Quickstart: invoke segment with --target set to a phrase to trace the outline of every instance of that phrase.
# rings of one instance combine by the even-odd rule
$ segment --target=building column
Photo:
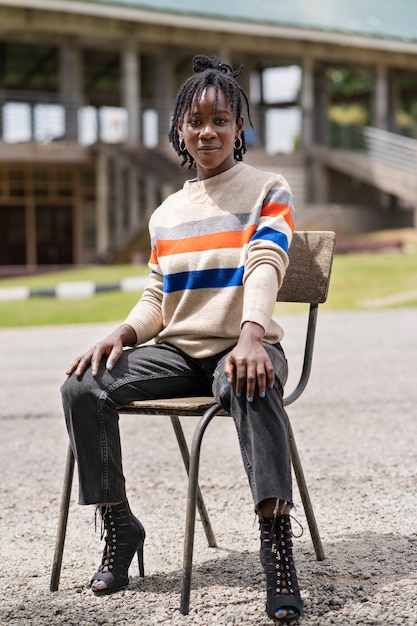
[[[372,97],[372,125],[381,129],[388,129],[389,103],[389,95],[387,69],[386,66],[378,65],[375,71],[375,82]]]
[[[303,79],[302,88],[303,126],[302,130],[304,146],[307,149],[315,144],[330,146],[330,131],[328,114],[329,108],[329,95],[325,67],[321,65],[314,65],[310,59],[304,58],[302,62]],[[329,200],[329,178],[327,168],[317,156],[312,157],[306,161],[307,181],[307,195],[310,203],[326,204]]]
[[[399,132],[397,121],[397,113],[399,112],[401,105],[401,93],[398,79],[398,75],[392,75],[389,79],[388,89],[389,91],[388,120],[388,130],[392,132]]]
[[[253,132],[251,128],[249,132],[252,136],[252,141],[255,146],[260,144],[261,113],[260,106],[261,84],[261,73],[257,67],[248,63],[245,67],[244,71],[247,79],[247,89],[244,87],[249,100],[251,117],[253,125]],[[245,132],[249,127],[248,122],[245,126]],[[248,133],[245,134],[248,138]]]
[[[128,191],[127,189],[128,197],[128,217],[129,231],[132,235],[136,233],[139,227],[139,199],[138,188],[139,184],[138,169],[135,162],[130,161],[128,165]]]
[[[375,69],[374,87],[372,95],[372,125],[381,130],[388,130],[389,126],[389,88],[387,67],[382,65],[377,65]],[[379,190],[380,205],[383,206],[390,202],[389,195],[383,191]]]
[[[59,89],[60,95],[60,99],[65,109],[65,139],[72,141],[78,141],[78,109],[83,104],[82,81],[82,67],[81,52],[79,48],[72,46],[63,46],[60,50]]]
[[[259,73],[259,102],[258,107],[259,133],[259,137],[261,146],[265,149],[267,143],[266,138],[266,118],[267,106],[265,102],[264,95],[264,81],[263,70],[261,69]]]
[[[175,98],[174,85],[174,79],[173,58],[158,57],[154,57],[155,67],[155,77],[153,87],[153,108],[157,111],[158,117],[158,136],[159,144],[163,144],[168,142],[168,136],[170,124],[170,112]]]
[[[255,135],[257,138],[257,133],[255,129],[257,125],[257,119],[254,112],[255,107],[251,100],[251,78],[253,74],[253,67],[249,59],[244,59],[243,64],[244,68],[242,72],[237,78],[238,83],[247,96],[249,103],[249,110],[254,128],[251,127],[246,110],[245,102],[242,106],[242,115],[244,118],[244,130],[246,138],[247,146],[250,146],[256,142]],[[237,66],[232,69],[237,69],[238,65]]]
[[[129,43],[122,52],[122,104],[128,113],[128,123],[127,144],[136,145],[140,143],[141,127],[140,120],[141,116],[140,105],[140,66],[138,49],[135,44]]]
[[[74,264],[79,264],[82,262],[83,254],[83,232],[81,187],[81,169],[77,168],[73,173],[73,177],[74,200],[72,213],[73,225],[73,249],[72,251]]]
[[[153,175],[148,175],[144,181],[145,205],[145,216],[147,220],[159,204],[158,191],[159,180]]]
[[[26,256],[26,266],[33,266],[37,265],[37,248],[36,235],[37,237],[36,228],[36,211],[34,198],[33,193],[27,195],[25,203],[25,226]]]
[[[301,64],[302,70],[302,80],[301,87],[300,102],[302,117],[302,130],[301,143],[302,147],[308,149],[314,142],[314,79],[313,62],[310,57],[304,57]]]
[[[314,93],[313,118],[313,128],[314,126],[313,137],[314,143],[318,143],[322,145],[330,145],[330,134],[329,111],[330,102],[329,101],[329,92],[326,74],[326,69],[323,65],[314,69],[314,79],[313,83]]]
[[[103,149],[98,152],[96,164],[96,254],[99,259],[105,260],[108,253],[109,245],[109,228],[108,205],[108,194],[109,196],[108,181],[109,176],[108,167],[108,159],[107,155]]]
[[[124,160],[119,154],[113,157],[114,177],[113,188],[114,202],[114,229],[113,242],[115,250],[118,251],[124,239],[124,220],[125,198],[125,191],[128,192],[124,188]]]

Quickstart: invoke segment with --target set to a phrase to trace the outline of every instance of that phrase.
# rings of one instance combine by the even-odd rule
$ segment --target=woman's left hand
[[[267,352],[264,347],[262,342],[264,334],[264,330],[262,326],[253,322],[245,322],[242,328],[238,343],[228,356],[225,363],[225,375],[233,386],[234,383],[236,395],[240,398],[245,392],[247,401],[252,402],[256,391],[260,397],[265,397],[268,388],[272,387],[274,383],[275,375],[272,363]]]

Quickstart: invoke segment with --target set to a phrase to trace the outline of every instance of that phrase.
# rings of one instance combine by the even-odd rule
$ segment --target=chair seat
[[[131,403],[119,411],[125,413],[144,414],[164,415],[193,416],[191,415],[200,416],[207,410],[217,403],[213,396],[199,396],[197,397],[188,397],[161,399],[155,399],[136,401]],[[218,415],[227,415],[227,413],[223,410],[219,408]]]

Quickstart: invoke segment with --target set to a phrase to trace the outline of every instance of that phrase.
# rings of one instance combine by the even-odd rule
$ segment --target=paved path
[[[144,581],[131,566],[132,585],[128,591],[108,598],[95,598],[87,588],[88,579],[98,563],[102,545],[95,534],[92,509],[77,507],[74,488],[60,591],[52,595],[48,589],[67,439],[60,408],[59,386],[73,357],[108,331],[114,325],[82,325],[62,327],[0,330],[0,466],[1,476],[0,499],[0,624],[142,625],[165,624],[230,626],[241,624],[265,626],[263,578],[258,559],[258,533],[231,420],[220,418],[208,429],[202,456],[202,485],[220,547],[217,551],[207,548],[198,523],[190,616],[184,617],[178,613],[186,482],[169,419],[123,416],[121,421],[125,467],[131,503],[147,529]],[[295,554],[306,610],[302,626],[416,624],[415,599],[417,588],[417,506],[416,483],[417,455],[417,308],[351,313],[329,313],[323,308],[319,320],[311,382],[302,399],[289,409],[317,516],[327,558],[322,564],[315,561],[308,529],[295,543]],[[303,340],[304,317],[292,314],[281,319],[287,333],[284,343],[291,366],[290,384],[295,378],[300,362],[297,352]],[[306,527],[304,515],[296,489],[296,517]],[[187,436],[192,432],[194,417],[185,423]]]

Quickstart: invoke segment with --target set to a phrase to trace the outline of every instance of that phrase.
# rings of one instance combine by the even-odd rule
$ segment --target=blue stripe
[[[168,275],[164,277],[163,290],[166,293],[196,289],[235,287],[242,286],[243,282],[243,274],[244,270],[243,266],[238,268],[225,268],[195,271],[189,272],[182,272]]]
[[[287,237],[284,233],[280,232],[268,227],[263,227],[254,233],[253,237],[251,239],[252,241],[261,239],[271,241],[275,243],[279,246],[286,252],[288,252],[288,241]]]

